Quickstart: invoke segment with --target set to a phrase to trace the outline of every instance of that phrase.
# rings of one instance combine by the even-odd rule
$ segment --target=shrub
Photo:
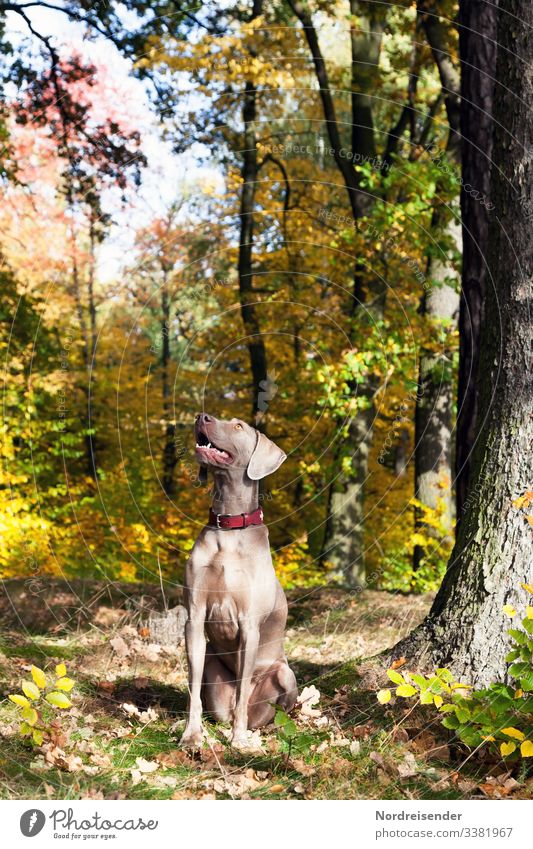
[[[504,758],[533,757],[533,740],[527,738],[533,726],[533,607],[527,605],[525,617],[521,621],[523,629],[511,628],[508,632],[512,640],[511,649],[507,656],[509,678],[515,682],[513,686],[495,682],[485,689],[473,690],[470,685],[456,680],[453,674],[446,668],[438,668],[429,676],[390,668],[387,672],[388,677],[396,685],[395,696],[407,699],[416,697],[421,705],[432,705],[442,716],[442,725],[455,732],[461,741],[470,748],[475,749],[487,743]],[[378,701],[383,705],[392,699],[391,689],[382,689],[377,694]],[[516,609],[507,604],[503,611],[511,618],[517,615]],[[533,585],[522,584],[523,588],[533,595]]]

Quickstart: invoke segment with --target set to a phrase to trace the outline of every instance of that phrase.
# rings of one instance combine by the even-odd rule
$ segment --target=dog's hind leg
[[[273,720],[275,713],[275,705],[279,705],[286,712],[290,711],[295,704],[298,694],[295,676],[286,661],[277,661],[257,683],[250,698],[248,709],[248,728],[255,728],[262,727]]]

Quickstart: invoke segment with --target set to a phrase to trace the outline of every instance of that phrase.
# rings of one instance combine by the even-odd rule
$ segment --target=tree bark
[[[494,92],[494,72],[497,54],[497,2],[460,0],[460,54],[462,62],[461,87],[462,182],[461,193],[461,206],[463,222],[463,251],[462,284],[459,319],[459,336],[460,340],[456,442],[456,512],[459,525],[466,501],[472,451],[475,442],[478,400],[477,388],[479,356],[479,341],[487,281],[487,257],[490,210],[490,169],[492,154],[492,107]]]
[[[471,480],[467,504],[447,573],[427,619],[413,634],[394,648],[393,655],[402,655],[427,663],[449,666],[455,674],[475,685],[484,686],[495,680],[505,680],[509,621],[501,610],[507,602],[521,609],[525,600],[519,583],[533,581],[533,532],[522,511],[513,506],[513,501],[531,487],[533,468],[533,352],[531,342],[531,314],[533,275],[533,232],[530,221],[533,202],[533,80],[529,71],[533,59],[530,32],[533,22],[533,5],[527,0],[501,0],[498,15],[498,37],[499,49],[494,106],[494,165],[491,177],[491,196],[495,209],[489,232],[488,279],[479,361],[479,432],[472,459]]]
[[[252,421],[259,429],[264,430],[266,426],[266,418],[259,409],[259,401],[261,393],[268,384],[266,348],[260,330],[253,291],[253,254],[255,193],[259,170],[255,127],[256,113],[256,91],[254,81],[247,80],[245,84],[243,108],[242,114],[244,126],[243,140],[242,187],[240,210],[240,231],[238,265],[238,276],[241,313],[246,334],[252,375]],[[254,0],[251,21],[262,15],[262,0]]]

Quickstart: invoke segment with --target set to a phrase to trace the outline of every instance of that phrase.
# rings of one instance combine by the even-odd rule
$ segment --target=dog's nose
[[[213,418],[209,416],[209,415],[205,413],[201,413],[196,416],[196,421],[201,424],[207,424],[214,420],[213,419]]]

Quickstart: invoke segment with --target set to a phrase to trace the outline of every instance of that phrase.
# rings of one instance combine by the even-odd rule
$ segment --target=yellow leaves
[[[507,736],[520,741],[525,739],[525,734],[518,729],[512,727],[508,727],[501,730],[501,733]]]
[[[520,689],[515,690],[513,698],[516,699],[520,699],[523,697],[524,693],[524,691],[523,690],[519,688]]]
[[[28,725],[32,726],[35,725],[38,719],[38,714],[36,710],[31,706],[23,707],[22,713],[22,717]]]
[[[31,673],[33,680],[38,688],[42,689],[46,688],[47,684],[46,676],[42,670],[35,666],[31,666]]]
[[[433,699],[433,701],[438,710],[443,704],[443,700],[441,696],[439,695],[435,695]]]
[[[521,583],[521,587],[531,594],[533,594],[533,584],[531,584]]]
[[[404,698],[408,698],[416,694],[417,692],[416,688],[409,684],[402,684],[396,688],[396,695]]]
[[[30,703],[26,697],[18,694],[12,694],[7,697],[13,702],[13,703],[21,707],[26,707],[30,706]]]
[[[513,742],[502,742],[500,746],[500,751],[503,757],[506,757],[512,754],[516,749],[516,744]]]
[[[529,504],[533,503],[533,491],[526,491],[524,494],[515,499],[512,503],[513,506],[518,509],[529,506]]]
[[[511,618],[515,616],[517,613],[516,609],[511,605],[509,604],[505,604],[502,609],[504,614]]]
[[[65,676],[67,671],[65,663],[61,663],[55,666],[55,673],[58,678],[61,678]]]
[[[27,698],[31,700],[35,700],[39,699],[40,695],[40,691],[38,687],[32,682],[28,681],[22,681],[22,689]]]
[[[526,618],[531,619],[533,619],[533,607],[529,606],[527,606],[526,611]]]
[[[65,694],[61,692],[56,691],[52,691],[46,695],[45,700],[50,704],[61,709],[65,709],[70,708],[72,704]]]
[[[67,692],[71,691],[75,684],[74,680],[68,677],[62,677],[55,682],[55,687],[60,690]]]
[[[393,669],[387,669],[387,675],[392,682],[399,685],[406,683],[403,675]]]
[[[388,703],[391,699],[391,693],[390,689],[380,689],[377,694],[377,699],[380,704],[384,704]]]
[[[522,742],[520,749],[521,754],[523,758],[533,757],[533,742],[529,740]]]

